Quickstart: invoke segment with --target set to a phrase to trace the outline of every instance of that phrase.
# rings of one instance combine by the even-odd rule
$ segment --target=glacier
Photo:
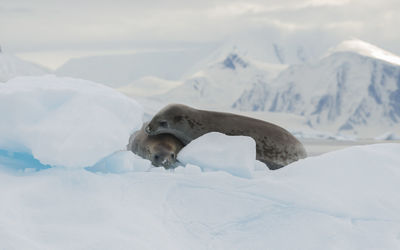
[[[51,76],[16,78],[0,86],[0,106],[2,117],[0,124],[0,214],[0,249],[246,249],[400,249],[400,197],[398,193],[400,186],[400,143],[391,143],[352,147],[301,160],[273,172],[255,162],[254,143],[247,137],[230,137],[214,133],[206,135],[187,147],[178,157],[186,163],[172,171],[152,167],[149,161],[142,159],[123,149],[130,133],[139,128],[144,118],[143,110],[151,110],[109,88],[89,81]]]

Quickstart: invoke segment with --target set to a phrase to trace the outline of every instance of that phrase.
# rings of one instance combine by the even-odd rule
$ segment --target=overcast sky
[[[227,0],[204,0],[200,1],[176,0],[154,0],[150,1],[124,0],[103,1],[99,0],[71,0],[67,1],[47,0],[0,0],[0,43],[4,49],[16,54],[30,54],[37,58],[32,59],[40,62],[40,57],[48,56],[49,51],[89,51],[112,51],[120,49],[127,52],[140,47],[182,44],[205,43],[221,41],[241,32],[249,30],[265,30],[266,33],[271,32],[316,34],[312,31],[333,34],[341,39],[355,37],[368,41],[400,55],[400,0],[264,0],[245,0],[241,1]]]

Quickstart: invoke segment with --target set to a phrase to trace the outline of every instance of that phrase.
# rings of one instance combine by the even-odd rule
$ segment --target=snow
[[[400,143],[388,143],[352,147],[300,160],[278,170],[271,171],[255,159],[255,144],[252,138],[211,133],[202,136],[185,147],[177,156],[183,165],[172,171],[150,166],[150,162],[124,150],[130,134],[142,125],[143,109],[151,113],[160,104],[148,102],[150,106],[143,108],[135,101],[110,88],[89,81],[51,76],[15,78],[0,86],[0,191],[0,249],[234,249],[400,249],[400,166]]]
[[[314,129],[322,130],[350,135],[355,135],[359,137],[370,138],[389,130],[398,133],[400,117],[400,104],[399,100],[400,86],[398,80],[400,73],[400,67],[372,56],[366,56],[354,50],[345,52],[337,53],[332,52],[318,61],[300,65],[293,65],[284,70],[274,80],[256,82],[251,89],[244,91],[241,96],[232,106],[240,110],[283,112],[304,116],[307,120],[307,124]]]
[[[252,58],[256,60],[277,64],[299,64],[312,61],[319,57],[330,47],[337,41],[337,38],[332,36],[332,34],[324,34],[322,37],[321,34],[311,34],[306,32],[301,35],[295,32],[282,33],[275,30],[271,30],[263,28],[251,28],[228,37],[224,42],[214,53],[214,58],[223,55],[225,55],[233,49],[233,48],[241,54]],[[318,36],[318,40],[314,38]]]
[[[371,57],[397,65],[400,65],[400,57],[396,55],[382,49],[374,45],[368,43],[364,41],[356,39],[352,39],[354,40],[348,40],[344,41],[337,46],[329,50],[328,55],[339,52],[352,52],[360,54],[367,57]]]
[[[400,148],[400,144],[380,144],[364,146],[357,146],[346,149],[325,154],[318,157],[311,157],[302,161],[296,162],[285,168],[277,174],[280,180],[285,179],[287,182],[289,178],[296,182],[285,188],[296,188],[295,193],[298,195],[296,203],[301,206],[307,207],[313,204],[313,209],[333,214],[355,220],[372,220],[372,218],[391,221],[391,219],[398,220],[400,215],[391,209],[400,205],[400,197],[395,194],[396,183],[400,177],[400,158],[398,154]],[[391,198],[387,201],[385,197]],[[324,195],[329,194],[329,198]]]
[[[85,169],[93,172],[112,173],[123,173],[135,171],[136,172],[141,172],[148,171],[152,168],[151,161],[142,158],[136,155],[129,151],[122,150],[114,153],[102,159],[93,166],[88,167]]]
[[[251,173],[255,166],[256,154],[256,145],[253,138],[244,136],[229,136],[216,132],[210,132],[192,141],[180,151],[177,158],[181,163],[186,164],[197,165],[204,171],[224,171],[240,177],[251,178]]]
[[[235,49],[221,58],[218,58],[206,65],[203,68],[184,80],[182,84],[168,91],[164,94],[153,96],[161,101],[168,102],[184,103],[189,105],[206,108],[218,107],[227,108],[231,107],[234,102],[240,97],[244,90],[251,88],[254,83],[269,81],[287,67],[286,65],[274,64],[265,63],[248,58],[237,53]],[[223,98],[220,97],[223,92]]]
[[[351,148],[301,160],[277,171],[268,171],[254,179],[238,178],[225,172],[202,172],[199,167],[189,165],[185,168],[180,167],[176,171],[108,173],[94,173],[82,169],[52,168],[34,172],[0,172],[0,188],[8,191],[0,193],[2,204],[0,208],[0,246],[6,249],[199,249],[262,249],[269,248],[278,249],[398,249],[400,245],[400,225],[399,221],[400,197],[396,194],[399,188],[400,170],[399,144],[379,144]]]
[[[2,118],[0,125],[0,149],[12,152],[30,153],[35,158],[44,164],[68,167],[82,167],[92,165],[102,158],[125,147],[131,132],[139,128],[142,123],[142,109],[139,104],[110,88],[92,82],[68,78],[58,78],[54,76],[44,77],[21,77],[11,80],[0,86],[0,111]]]

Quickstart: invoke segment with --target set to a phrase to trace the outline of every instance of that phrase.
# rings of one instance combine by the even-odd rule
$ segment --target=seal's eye
[[[175,159],[173,158],[175,158],[175,154],[173,153],[171,153],[171,158]]]
[[[157,162],[159,159],[159,155],[155,155],[154,158]]]
[[[146,126],[145,131],[147,132],[145,133],[150,133],[151,131],[151,127],[150,126]]]
[[[167,121],[163,120],[164,121],[160,121],[159,124],[161,127],[166,128],[168,127],[168,125]]]

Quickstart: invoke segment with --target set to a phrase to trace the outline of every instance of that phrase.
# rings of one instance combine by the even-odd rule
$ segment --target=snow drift
[[[251,177],[251,172],[255,169],[256,161],[256,144],[253,138],[245,136],[229,136],[216,132],[211,132],[199,137],[191,142],[180,151],[178,155],[178,160],[184,164],[193,164],[201,167],[203,171],[224,171],[234,175],[247,178]],[[264,166],[266,170],[268,166]]]
[[[136,171],[123,174],[95,174],[82,169],[52,168],[36,172],[0,172],[0,188],[8,192],[0,192],[2,203],[0,210],[0,247],[7,249],[198,249],[397,249],[400,245],[400,199],[397,193],[400,187],[400,144],[381,144],[351,148],[299,161],[279,170],[262,172],[256,179],[239,178],[223,172],[201,172],[197,167],[177,168],[175,172],[163,171],[154,172]]]
[[[31,154],[43,164],[70,167],[80,167],[92,165],[102,158],[120,149],[124,148],[127,143],[130,133],[141,126],[142,109],[139,104],[110,88],[92,82],[68,78],[58,78],[54,76],[44,77],[22,77],[11,80],[4,84],[0,85],[0,112],[2,116],[0,123],[0,149],[12,152],[23,152]]]

